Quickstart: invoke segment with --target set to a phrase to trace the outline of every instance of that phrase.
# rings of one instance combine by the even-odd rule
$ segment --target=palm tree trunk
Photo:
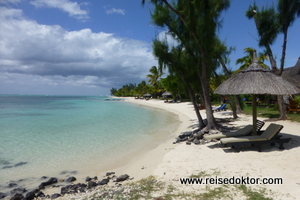
[[[282,48],[282,52],[281,63],[280,68],[279,75],[281,75],[283,71],[285,59],[286,52],[287,40],[287,35],[288,31],[287,28],[284,32],[284,38]]]
[[[282,95],[278,95],[277,98],[279,109],[280,117],[279,115],[279,120],[287,120],[288,118],[286,112],[286,106],[284,102],[283,97]]]
[[[237,114],[239,114],[243,113],[240,102],[240,100],[239,96],[235,95],[234,96],[234,97],[236,105],[236,110]]]

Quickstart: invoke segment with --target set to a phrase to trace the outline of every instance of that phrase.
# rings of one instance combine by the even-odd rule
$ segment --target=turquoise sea
[[[139,151],[145,147],[149,142],[158,144],[161,142],[154,140],[163,140],[170,136],[170,132],[175,129],[178,121],[177,117],[170,113],[162,110],[144,107],[124,101],[116,100],[112,98],[106,97],[62,96],[36,96],[14,95],[0,95],[0,191],[13,181],[24,180],[31,181],[38,180],[41,176],[58,177],[64,174],[72,174],[83,177],[96,175],[94,174],[108,169],[112,166],[118,165],[118,161],[132,153]]]

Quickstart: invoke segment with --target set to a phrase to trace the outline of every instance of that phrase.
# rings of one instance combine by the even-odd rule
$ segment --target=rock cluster
[[[124,181],[130,179],[130,176],[126,174],[120,176],[116,176],[114,172],[107,172],[105,178],[99,181],[97,177],[91,178],[86,176],[85,183],[81,183],[71,184],[78,179],[72,176],[66,179],[67,180],[62,179],[58,180],[57,178],[53,177],[49,178],[48,180],[43,182],[34,190],[28,191],[24,188],[18,187],[17,183],[11,183],[6,187],[11,188],[16,187],[9,193],[4,193],[0,192],[0,199],[7,198],[5,197],[10,197],[10,200],[33,200],[34,198],[43,197],[54,199],[67,194],[71,194],[84,193],[95,188],[99,186],[107,185],[110,182],[115,182],[115,184],[119,184]],[[46,195],[41,191],[47,187],[60,187],[60,193],[56,193],[51,195]],[[65,183],[72,183],[67,185],[63,186],[55,185],[59,181],[64,181]],[[46,177],[42,177],[42,179],[46,179]]]
[[[207,142],[204,138],[203,140],[203,135],[206,133],[199,129],[197,130],[192,131],[188,132],[185,132],[179,135],[176,140],[173,144],[184,142],[186,142],[187,145],[191,145],[192,143],[196,145],[208,143]]]

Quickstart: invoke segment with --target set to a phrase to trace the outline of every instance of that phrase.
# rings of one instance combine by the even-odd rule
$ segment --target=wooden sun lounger
[[[215,139],[219,139],[229,137],[235,137],[246,136],[251,134],[253,130],[253,125],[248,125],[243,128],[237,130],[233,132],[229,132],[214,134],[206,134],[204,135],[204,139],[209,140]],[[259,133],[262,127],[263,127],[265,123],[262,121],[257,120],[257,130]]]
[[[262,145],[267,144],[275,145],[275,143],[279,144],[279,149],[284,149],[283,144],[288,142],[292,139],[290,138],[282,138],[278,135],[281,130],[282,130],[283,126],[281,125],[276,124],[272,123],[268,127],[261,135],[253,136],[234,137],[224,138],[220,139],[220,143],[225,146],[230,146],[235,149],[238,153],[240,151],[240,147],[246,145],[250,145],[258,147],[258,151],[261,152],[261,149]]]

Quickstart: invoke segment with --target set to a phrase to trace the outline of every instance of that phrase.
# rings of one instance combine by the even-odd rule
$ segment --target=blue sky
[[[157,34],[163,34],[163,30],[155,28],[151,23],[150,14],[151,4],[141,7],[141,0],[14,0],[0,0],[0,94],[40,94],[51,95],[55,94],[62,95],[108,95],[112,87],[118,88],[127,83],[138,83],[145,80],[150,68],[158,63],[152,55],[151,42]],[[230,67],[236,70],[235,60],[244,56],[243,49],[247,47],[251,47],[259,49],[257,45],[257,35],[253,20],[248,20],[245,16],[245,12],[253,0],[231,0],[231,6],[224,14],[224,22],[219,34],[228,46],[234,46],[237,50],[232,53]],[[293,66],[300,55],[299,47],[300,19],[298,19],[291,28],[289,33],[286,63],[287,67]],[[281,54],[282,37],[280,35],[273,47],[278,64]],[[257,5],[271,5],[272,0],[258,0]]]

